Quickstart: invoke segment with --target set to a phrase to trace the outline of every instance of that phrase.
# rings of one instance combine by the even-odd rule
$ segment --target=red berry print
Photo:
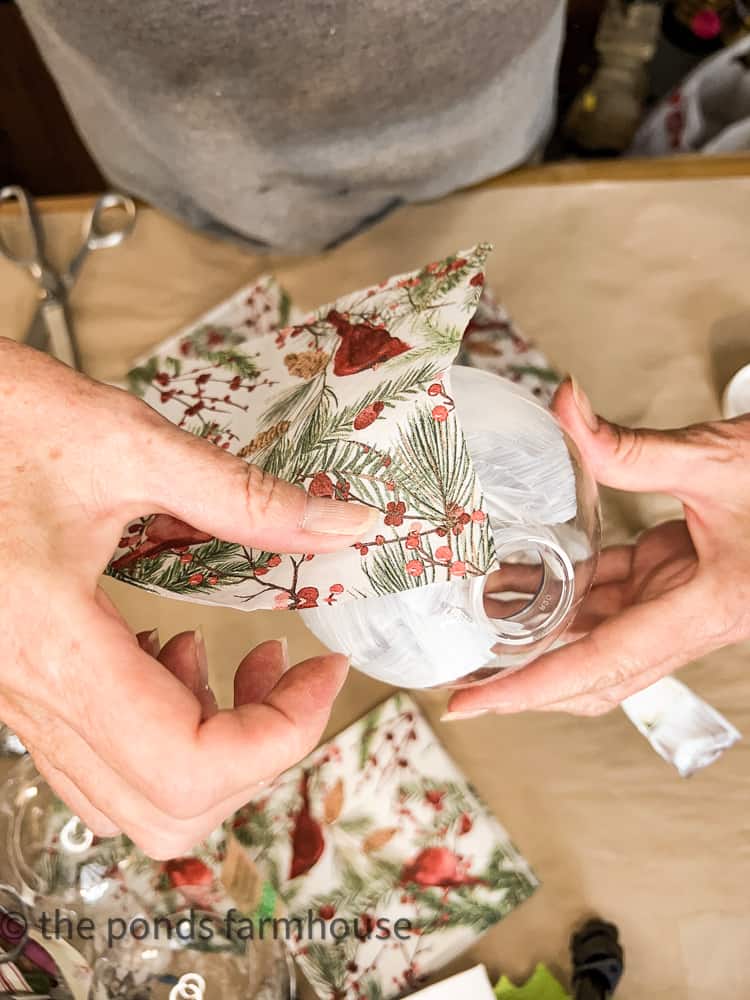
[[[448,409],[443,405],[438,405],[433,408],[432,412],[432,416],[434,420],[438,422],[442,422],[446,421],[449,415]]]
[[[436,811],[442,811],[443,807],[443,800],[445,796],[445,792],[437,789],[430,789],[425,794],[425,800],[434,807]]]
[[[312,587],[302,587],[297,593],[297,602],[296,606],[299,610],[303,610],[317,607],[319,595],[318,588]]]
[[[333,498],[335,493],[333,482],[325,472],[318,472],[313,476],[308,489],[309,495],[319,497]]]
[[[384,520],[385,525],[399,526],[403,523],[406,506],[404,502],[400,501],[391,501],[386,506],[386,513]]]

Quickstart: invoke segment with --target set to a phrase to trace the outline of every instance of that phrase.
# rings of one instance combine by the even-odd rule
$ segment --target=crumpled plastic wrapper
[[[741,738],[739,731],[715,709],[674,677],[666,677],[626,699],[620,705],[628,717],[661,757],[673,765],[682,777],[687,777],[717,760],[722,753]]]

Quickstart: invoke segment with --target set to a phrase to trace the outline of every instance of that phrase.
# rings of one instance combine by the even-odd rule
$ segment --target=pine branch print
[[[477,894],[462,890],[455,890],[448,894],[433,890],[420,890],[415,893],[415,897],[420,905],[420,913],[414,927],[427,932],[443,931],[458,927],[471,929],[475,934],[482,934],[501,920],[518,904],[505,898],[500,901],[489,901],[481,899]]]
[[[125,528],[109,572],[144,589],[249,609],[257,607],[305,610],[368,594],[390,592],[477,575],[493,563],[492,544],[470,462],[443,383],[482,292],[482,266],[489,249],[484,245],[342,298],[299,321],[280,287],[268,277],[247,288],[192,328],[172,338],[159,355],[144,360],[130,374],[131,387],[179,427],[319,497],[362,503],[380,513],[371,535],[341,553],[302,556],[258,552],[220,542],[217,547],[189,526],[149,524],[146,519]],[[169,543],[169,529],[180,543]]]

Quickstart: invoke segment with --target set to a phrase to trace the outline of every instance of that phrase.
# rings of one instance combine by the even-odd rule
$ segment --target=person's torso
[[[562,0],[454,0],[353,2],[349,0],[134,0],[128,3],[94,0],[21,0],[20,6],[90,148],[111,180],[202,227],[230,230],[262,245],[298,250],[335,243],[401,201],[435,197],[523,162],[542,141],[552,115],[557,57],[562,27]]]

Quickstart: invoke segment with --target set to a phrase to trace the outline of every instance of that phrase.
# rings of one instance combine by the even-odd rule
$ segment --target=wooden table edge
[[[500,188],[606,182],[622,183],[644,181],[704,180],[740,177],[750,177],[750,154],[742,152],[715,156],[686,155],[647,159],[610,159],[579,161],[566,161],[519,168],[508,173],[482,182],[466,190],[473,191]],[[37,205],[43,212],[83,212],[90,208],[97,195],[93,193],[88,195],[42,197],[37,199]],[[13,206],[3,206],[0,211],[12,213],[18,210]]]

